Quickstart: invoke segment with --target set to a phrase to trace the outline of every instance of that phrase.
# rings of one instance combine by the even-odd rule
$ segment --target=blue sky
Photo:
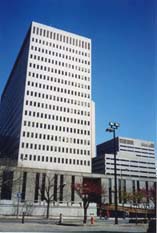
[[[108,139],[113,135],[106,134],[105,129],[108,125],[108,121],[117,121],[121,125],[117,133],[119,136],[144,139],[147,140],[155,141],[155,125],[156,121],[155,110],[155,99],[156,95],[155,86],[155,40],[154,19],[155,7],[152,0],[54,0],[15,0],[13,1],[9,0],[1,1],[0,2],[0,94],[1,94],[29,26],[31,21],[35,21],[92,38],[92,90],[93,96],[96,106],[96,144],[100,143]]]

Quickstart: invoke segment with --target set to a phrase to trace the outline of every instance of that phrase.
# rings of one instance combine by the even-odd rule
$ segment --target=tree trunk
[[[46,218],[49,219],[49,214],[50,204],[51,203],[47,202],[47,209]]]
[[[137,205],[135,209],[136,213],[136,224],[138,224],[138,220],[137,209]]]
[[[87,222],[87,208],[84,207],[84,218],[83,223],[86,224]]]

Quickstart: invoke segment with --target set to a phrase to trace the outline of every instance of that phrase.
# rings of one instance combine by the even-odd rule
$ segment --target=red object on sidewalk
[[[107,208],[106,214],[108,219],[110,217],[110,213],[108,209]]]
[[[91,216],[91,224],[94,224],[94,216]]]

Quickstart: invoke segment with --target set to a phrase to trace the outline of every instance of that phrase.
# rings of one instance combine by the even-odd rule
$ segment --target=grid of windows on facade
[[[63,132],[72,133],[80,135],[86,135],[90,136],[90,130],[85,130],[81,129],[73,128],[62,126],[43,123],[27,121],[24,121],[24,126],[28,126],[28,127],[44,129],[51,130],[51,132],[54,130],[59,132]],[[31,137],[34,137],[34,134],[36,138],[39,138],[38,134],[39,135],[41,135],[36,133],[31,135],[33,136]],[[75,144],[77,140],[75,138],[74,142]],[[25,136],[25,134],[23,131],[23,136]],[[52,137],[51,137],[53,142],[54,138]],[[64,140],[59,140],[62,141]],[[26,132],[28,133],[30,132]],[[30,134],[26,134],[28,135]],[[86,142],[85,144],[87,144]]]
[[[154,151],[153,149],[136,147],[130,147],[122,145],[120,145],[120,150],[122,151],[133,152],[137,153],[136,156],[139,157],[145,157],[154,158]]]
[[[82,80],[87,81],[89,79],[85,76],[83,76],[75,74],[75,75],[68,72],[61,72],[57,69],[53,71],[56,73],[62,74],[62,76],[59,77],[54,75],[53,76],[49,75],[44,75],[40,73],[35,73],[35,71],[31,73],[30,71],[28,76],[34,78],[34,82],[28,82],[27,85],[29,85],[33,87],[37,87],[46,89],[50,90],[54,90],[54,89],[53,85],[51,88],[52,83],[54,83],[56,87],[56,84],[63,85],[67,88],[68,86],[78,88],[76,89],[82,90],[84,89],[87,93],[89,89],[90,91],[90,85],[87,85],[87,82],[80,81]],[[37,84],[35,81],[35,79],[39,79],[41,80],[48,81],[50,85],[50,86],[48,89],[47,86],[40,86],[43,85],[39,83],[39,80]],[[63,75],[68,76],[70,77],[70,74],[73,77],[80,79],[82,79],[81,80],[69,79],[70,80],[65,79],[62,77]],[[79,95],[82,97],[88,97],[90,96]],[[67,91],[66,95],[68,93]],[[51,69],[52,71],[52,68]]]
[[[145,178],[149,176],[149,177],[149,178],[154,178],[156,173],[155,170],[155,163],[150,161],[141,161],[133,160],[121,159],[117,158],[117,173],[122,176],[132,176],[136,177],[137,175],[133,173],[139,173],[139,176]],[[106,167],[106,173],[109,174],[114,174],[114,158],[107,158]],[[152,177],[150,177],[150,176],[152,175]],[[111,166],[113,167],[110,167]]]
[[[89,111],[85,111],[78,109],[71,108],[67,107],[65,107],[58,105],[59,106],[55,105],[54,105],[46,103],[45,102],[44,100],[43,103],[39,101],[26,100],[26,106],[30,106],[35,107],[41,109],[45,109],[57,111],[61,112],[65,112],[75,115],[88,116],[88,117],[90,116],[90,112]]]
[[[24,115],[27,116],[48,119],[46,120],[51,120],[58,122],[58,121],[60,122],[64,122],[69,123],[82,125],[83,127],[83,125],[87,127],[88,126],[90,126],[90,121],[86,120],[78,119],[79,118],[65,117],[52,114],[42,113],[44,112],[25,110]],[[24,122],[24,126],[29,126],[32,124],[25,121]],[[82,115],[83,113],[84,112],[78,111],[77,110],[78,115]],[[56,107],[58,106],[51,107],[53,108],[51,109],[56,110],[60,108],[58,108]],[[66,108],[65,107],[65,112],[67,109],[68,113],[70,111]],[[26,106],[28,102],[26,100]],[[87,133],[90,135],[90,132]],[[60,109],[61,111],[63,108]],[[37,104],[34,105],[37,106]],[[34,127],[36,126],[31,126]]]
[[[41,28],[33,26],[33,34],[39,35],[44,37],[52,39],[66,43],[72,45],[77,46],[84,49],[90,50],[90,43],[87,43],[87,42],[80,39],[73,38],[72,36],[68,36],[64,35],[61,34],[56,32],[52,32],[51,30],[48,30]]]
[[[37,66],[39,67],[34,66],[34,63],[30,63],[30,65],[29,66],[33,68],[37,68],[43,71],[50,71],[47,65],[45,68],[44,64],[53,64],[54,68],[55,67],[58,65],[62,67],[63,68],[67,68],[71,70],[71,71],[74,70],[82,71],[84,73],[82,74],[87,73],[87,77],[90,72],[89,65],[90,67],[90,59],[85,57],[84,53],[83,52],[72,49],[72,50],[67,48],[63,46],[59,46],[58,48],[58,52],[54,52],[53,50],[41,48],[41,47],[36,46],[36,44],[31,46],[31,51],[30,58],[32,62],[42,62],[43,65],[41,67]],[[69,55],[69,52],[73,52],[71,51],[75,52],[75,55]],[[69,75],[65,73],[66,76],[70,76],[72,75],[72,71]],[[85,78],[81,80],[89,81],[90,80],[89,78],[87,79],[86,80]],[[55,44],[53,44],[53,47],[55,47]],[[54,73],[57,73],[55,70],[54,71]],[[80,56],[82,58],[77,58]],[[70,63],[73,62],[73,65]],[[80,77],[76,77],[74,78],[78,78]],[[59,60],[57,59],[60,58]],[[83,55],[83,59],[82,57]]]
[[[48,76],[36,73],[33,73],[29,72],[29,76],[36,77],[44,80],[48,79],[49,80],[54,80],[54,85],[51,84],[47,85],[46,84],[42,82],[40,84],[39,80],[38,82],[33,81],[35,82],[28,81],[27,84],[29,86],[33,89],[35,88],[36,90],[41,91],[41,89],[45,90],[49,90],[55,92],[53,93],[58,92],[68,95],[76,96],[77,97],[86,98],[87,100],[83,102],[83,98],[82,101],[77,101],[77,105],[80,105],[89,107],[89,103],[88,99],[90,99],[90,95],[87,90],[90,90],[90,86],[85,84],[81,84],[80,82],[68,81],[61,78],[55,78]],[[83,92],[71,90],[71,88],[68,89],[68,85],[69,87],[70,85],[77,90],[82,89],[86,90]],[[39,91],[36,95],[34,94],[35,97],[43,98],[42,95],[39,95]],[[52,99],[52,95],[50,95],[46,98],[51,100]],[[31,93],[27,92],[27,95],[31,95]],[[70,102],[75,100],[71,98]],[[56,87],[56,85],[57,84],[60,86]],[[33,91],[32,94],[33,96]]]
[[[140,147],[135,145],[134,141],[132,140],[124,139],[120,139],[120,143],[122,143],[124,144],[120,144],[120,151],[122,151],[135,152],[137,157],[145,157],[154,158],[155,153],[154,152],[154,144],[152,143],[140,143]]]
[[[152,143],[141,142],[140,144],[141,146],[139,149],[143,149],[141,147],[154,148],[154,144]],[[120,143],[134,145],[135,144],[133,140],[125,139],[120,138]]]
[[[78,39],[74,38],[71,40],[69,39],[72,37],[61,35],[56,37],[50,37],[50,39],[54,39],[53,43],[48,40],[47,41],[45,36],[43,40],[38,38],[32,38],[32,42],[29,67],[39,69],[37,70],[47,72],[52,72],[53,74],[62,75],[73,78],[86,81],[90,81],[90,76],[87,74],[90,73],[90,53],[87,52],[90,48],[90,43],[85,41],[82,41]],[[65,47],[64,45],[58,43],[62,40],[59,39],[63,37],[68,39],[62,41],[65,42]],[[71,46],[71,41],[73,41],[73,45],[75,45],[75,47],[70,47],[72,46],[67,47],[68,43],[68,41]],[[87,87],[85,84],[85,87],[88,91],[90,88],[89,84]],[[55,34],[59,35],[58,33],[52,32],[51,34]],[[33,31],[35,34],[35,27],[33,27]],[[77,71],[80,71],[81,74],[78,74]],[[36,63],[40,61],[40,65]],[[53,64],[53,68],[52,69],[51,64]],[[66,68],[68,68],[68,72],[67,73]],[[46,31],[42,29],[41,29],[41,31]],[[80,43],[77,43],[77,41],[80,41]],[[59,69],[57,69],[57,66],[59,66]],[[86,50],[86,46],[87,48],[88,46],[87,51]],[[78,50],[77,48],[76,50],[77,46],[78,45]],[[42,47],[41,49],[41,45],[42,43]],[[81,50],[82,47],[82,52]]]
[[[51,151],[65,153],[74,154],[89,155],[90,155],[90,151],[89,150],[85,150],[81,149],[81,151],[78,147],[78,149],[74,148],[64,147],[51,146],[48,144],[49,145],[45,145],[43,142],[43,145],[41,144],[28,143],[22,142],[21,147],[24,148],[37,150],[48,151],[53,152]]]
[[[59,61],[56,60],[56,61],[49,59],[48,60],[48,62],[44,64],[41,65],[34,61],[34,64],[32,60],[31,61],[29,64],[29,68],[33,69],[37,69],[38,71],[46,73],[47,72],[48,72],[54,75],[64,75],[65,77],[69,77],[74,78],[81,81],[90,81],[90,76],[89,78],[88,73],[90,73],[90,69],[85,66],[83,66],[81,67],[70,63],[70,64]],[[81,75],[80,75],[77,73],[76,73],[77,71],[81,72],[85,72]],[[38,61],[40,61],[40,56],[38,56]],[[68,68],[68,71],[65,71],[65,68]],[[44,58],[41,58],[41,60],[42,62]],[[54,62],[57,65],[55,66],[54,67]],[[53,68],[52,69],[51,64],[53,64]],[[66,55],[62,55],[63,57]],[[47,58],[45,58],[45,62],[46,60]],[[59,68],[57,66],[58,64]],[[87,88],[86,88],[87,90],[89,89]],[[44,50],[42,53],[43,54]]]
[[[70,164],[71,165],[79,165],[90,166],[90,160],[79,159],[69,158],[54,157],[50,156],[35,155],[29,154],[21,154],[21,157],[20,155],[21,160],[27,160],[39,162],[43,162],[54,163],[54,164],[56,163],[68,165]]]
[[[59,62],[59,66],[54,68],[54,64],[53,67],[50,64],[49,66],[45,65],[41,65],[37,63],[34,63],[30,62],[28,67],[32,70],[28,72],[28,76],[30,79],[33,78],[38,79],[38,82],[34,81],[29,81],[28,80],[27,85],[32,87],[34,88],[38,88],[39,92],[42,89],[51,91],[58,92],[68,95],[73,95],[71,96],[82,98],[86,98],[86,103],[91,96],[90,93],[90,85],[86,83],[88,82],[86,81],[90,81],[90,76],[79,74],[81,73],[77,71],[77,67],[73,67],[73,64],[72,66],[75,70],[71,72],[69,72],[69,68],[61,70],[61,65],[64,66],[64,63]],[[49,82],[47,86],[44,82],[42,81],[45,80]],[[56,84],[60,85],[58,86],[60,87],[56,87]],[[48,71],[49,75],[46,75]],[[54,63],[53,61],[52,59],[52,63]],[[73,90],[75,87],[75,91]],[[37,71],[38,69],[38,72],[34,72]],[[43,73],[44,70],[44,75]]]
[[[47,134],[41,133],[36,133],[28,131],[23,131],[22,136],[25,138],[33,138],[37,139],[48,140],[52,141],[57,142],[57,141],[67,143],[72,143],[78,145],[86,145],[90,146],[90,140],[83,139],[70,137],[60,136]],[[42,147],[38,147],[38,144],[35,145],[37,146],[30,145],[23,142],[22,141],[21,147],[24,148],[33,148],[34,146],[34,149],[40,149],[38,150],[42,149]],[[51,147],[50,151],[54,151],[52,146],[52,149]],[[64,130],[63,128],[64,133],[67,130]],[[66,127],[62,127],[64,128],[66,129]],[[89,155],[89,151],[87,154]],[[67,133],[69,131],[68,129]],[[86,153],[87,152],[83,153],[86,154]],[[57,128],[58,130],[58,125]],[[45,143],[44,144],[45,146]],[[49,152],[49,149],[48,150]],[[56,150],[57,152],[57,149]]]

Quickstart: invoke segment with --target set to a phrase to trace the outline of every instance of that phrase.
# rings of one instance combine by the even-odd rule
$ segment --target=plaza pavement
[[[58,223],[58,219],[52,219],[48,220],[39,218],[38,219],[34,218],[30,218],[26,217],[24,225],[23,223],[22,225],[21,218],[17,219],[12,217],[0,217],[0,232],[53,232],[51,233],[60,232],[92,232],[117,233],[145,233],[147,232],[148,224],[132,224],[128,223],[128,220],[125,220],[119,219],[119,224],[117,225],[114,224],[114,219],[105,220],[101,220],[97,218],[94,224],[90,224],[90,218],[85,226],[82,223],[82,219],[63,219],[63,224],[59,225]]]

